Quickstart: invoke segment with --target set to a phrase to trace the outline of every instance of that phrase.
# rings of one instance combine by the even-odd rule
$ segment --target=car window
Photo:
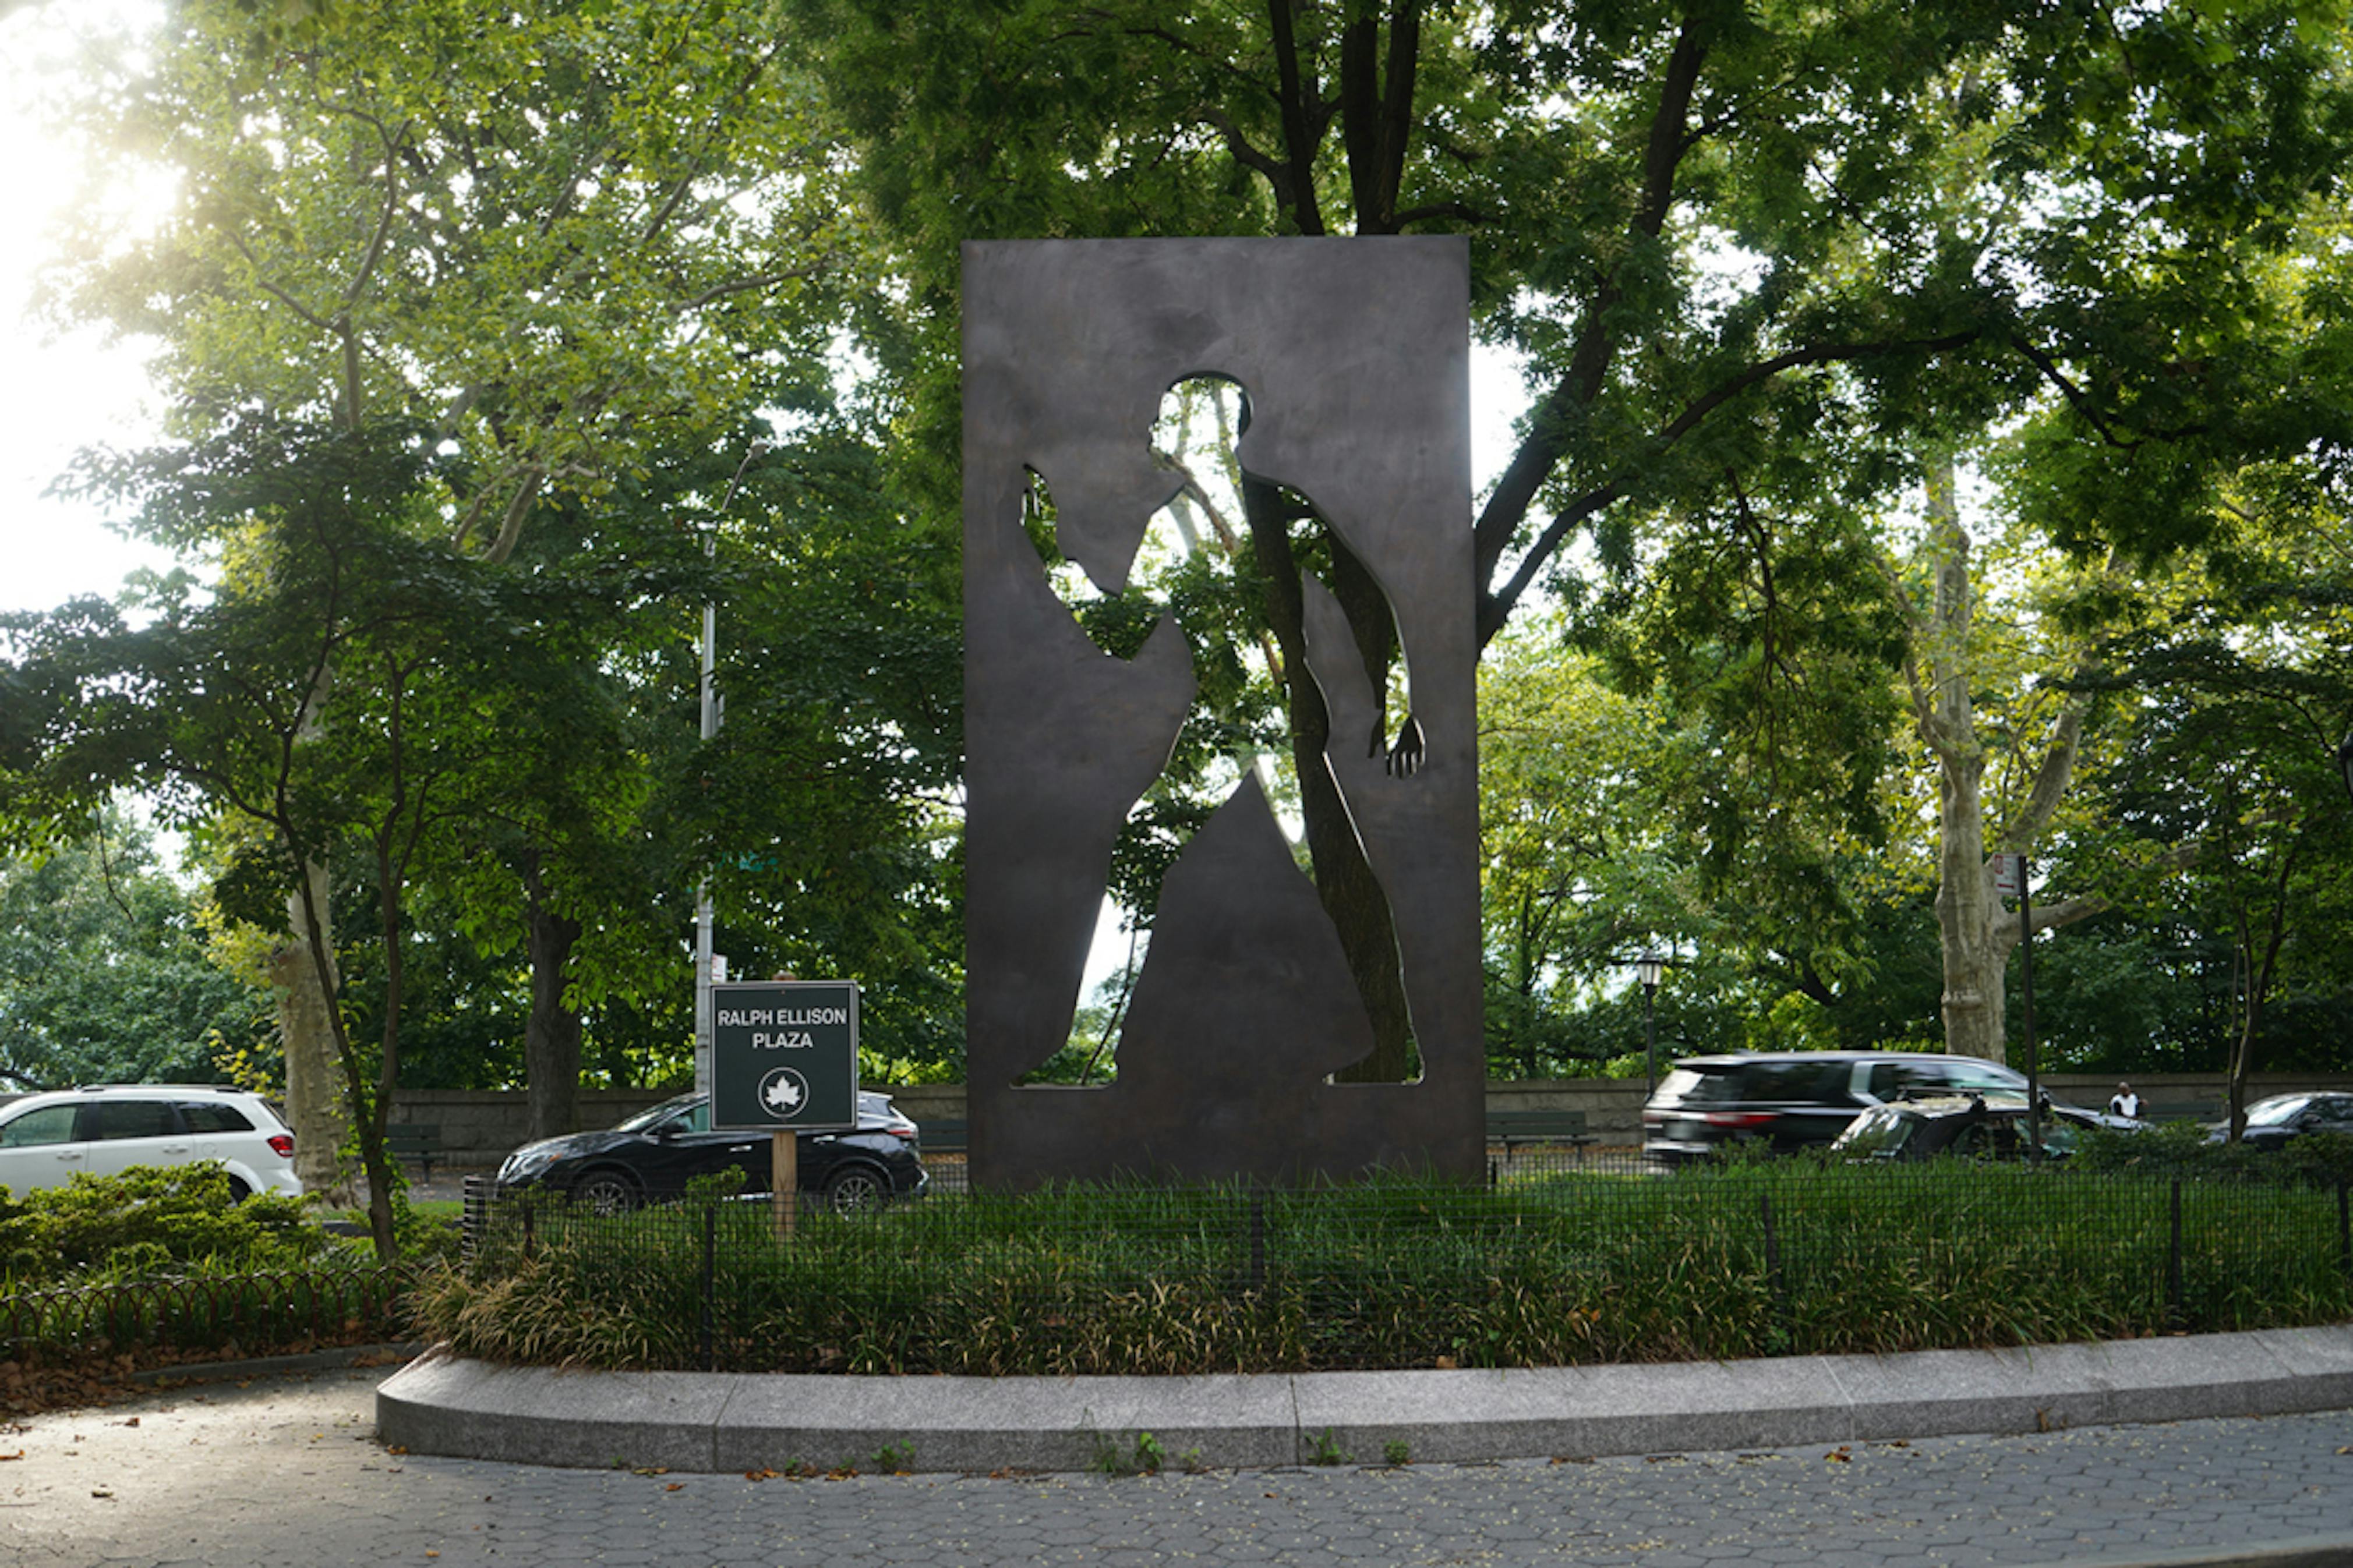
[[[1844,1061],[1761,1062],[1750,1064],[1744,1076],[1741,1097],[1747,1100],[1814,1101],[1843,1100],[1843,1081],[1850,1069]]]
[[[628,1118],[617,1125],[617,1131],[632,1132],[649,1131],[658,1125],[668,1122],[682,1110],[695,1103],[698,1097],[691,1094],[674,1097]]]
[[[1893,1158],[1905,1145],[1919,1124],[1919,1119],[1891,1107],[1883,1107],[1868,1111],[1852,1122],[1838,1142],[1841,1150],[1852,1154]]]
[[[1678,1068],[1670,1071],[1662,1080],[1656,1092],[1657,1098],[1666,1100],[1715,1101],[1734,1099],[1738,1075],[1730,1069],[1704,1070],[1689,1068]]]
[[[2335,1128],[2353,1126],[2353,1098],[2332,1096],[2317,1098],[2313,1103],[2324,1124]]]
[[[1933,1094],[1945,1089],[1948,1082],[1944,1063],[1926,1058],[1882,1062],[1874,1066],[1870,1076],[1870,1091],[1875,1098],[1884,1100],[1897,1100],[1908,1091],[1917,1094]]]
[[[180,1102],[176,1108],[188,1132],[197,1134],[219,1134],[252,1131],[252,1124],[247,1116],[236,1107],[216,1101]]]
[[[70,1104],[46,1107],[22,1114],[0,1127],[0,1147],[26,1147],[62,1143],[73,1141],[78,1107]]]
[[[1997,1064],[1987,1062],[1947,1062],[1940,1064],[1947,1080],[1957,1089],[1967,1091],[2003,1090],[2017,1091],[2025,1088],[2026,1081],[2023,1077]]]
[[[92,1114],[91,1139],[107,1141],[171,1136],[179,1131],[171,1106],[163,1101],[102,1100],[95,1102],[89,1108]]]

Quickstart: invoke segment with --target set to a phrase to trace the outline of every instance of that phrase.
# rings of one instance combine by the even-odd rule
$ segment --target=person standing
[[[2119,1082],[2117,1093],[2109,1100],[2108,1109],[2109,1113],[2135,1120],[2139,1120],[2143,1102],[2140,1096],[2132,1089],[2128,1082]]]

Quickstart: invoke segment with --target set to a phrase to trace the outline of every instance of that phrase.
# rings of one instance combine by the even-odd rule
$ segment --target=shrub
[[[228,1176],[217,1163],[156,1168],[136,1167],[114,1176],[74,1175],[66,1186],[37,1189],[17,1198],[0,1188],[0,1289],[25,1289],[77,1279],[127,1279],[170,1273],[195,1265],[259,1270],[299,1268],[341,1249],[311,1222],[302,1201],[273,1194],[255,1194],[241,1204],[231,1202]]]

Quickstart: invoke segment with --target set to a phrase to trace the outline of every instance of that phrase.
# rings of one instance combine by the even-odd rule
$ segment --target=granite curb
[[[1248,1468],[1410,1459],[1446,1462],[1767,1448],[2353,1408],[2353,1323],[2324,1327],[1999,1350],[1517,1370],[1440,1370],[1182,1377],[898,1377],[568,1371],[470,1362],[438,1345],[386,1381],[375,1395],[382,1441],[416,1453],[545,1465],[712,1472],[846,1468],[974,1472],[1118,1468],[1155,1452],[1166,1465]]]
[[[2353,1531],[2297,1538],[2250,1546],[2189,1548],[2159,1552],[2136,1552],[2111,1555],[2074,1556],[2021,1568],[2347,1568],[2353,1563]]]

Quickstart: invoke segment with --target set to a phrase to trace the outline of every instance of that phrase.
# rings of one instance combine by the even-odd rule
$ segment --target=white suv
[[[216,1161],[227,1169],[233,1196],[237,1202],[258,1191],[299,1197],[303,1188],[293,1169],[291,1132],[268,1102],[256,1094],[219,1086],[106,1085],[31,1095],[0,1108],[0,1186],[15,1192],[66,1185],[73,1173],[113,1174],[133,1166],[169,1166]]]

